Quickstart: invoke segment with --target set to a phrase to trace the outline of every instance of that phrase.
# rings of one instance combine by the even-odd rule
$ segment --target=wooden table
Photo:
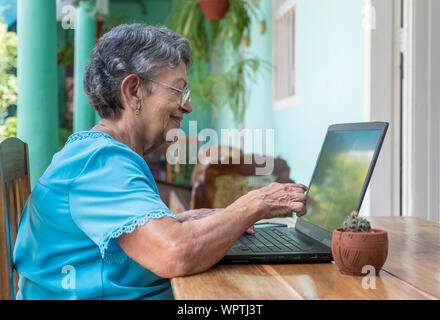
[[[369,217],[373,227],[387,230],[389,239],[389,250],[388,257],[383,269],[375,279],[375,289],[364,289],[362,285],[363,277],[342,275],[334,263],[313,264],[239,265],[217,265],[205,272],[195,275],[175,278],[171,281],[174,295],[176,299],[217,299],[221,300],[286,299],[440,299],[440,224],[413,217]],[[289,220],[289,224],[295,223]]]

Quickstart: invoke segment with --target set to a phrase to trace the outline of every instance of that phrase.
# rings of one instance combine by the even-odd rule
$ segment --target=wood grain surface
[[[205,272],[195,275],[171,279],[175,299],[215,299],[233,300],[242,299],[249,300],[260,299],[264,300],[271,299],[295,300],[300,299],[390,299],[394,300],[403,299],[440,299],[440,224],[413,217],[369,217],[373,227],[387,230],[389,237],[389,254],[383,269],[374,279],[370,278],[342,275],[334,263],[308,264],[283,264],[265,265],[261,264],[217,265]],[[288,224],[292,226],[292,219],[287,219]],[[278,217],[277,222],[282,221]]]

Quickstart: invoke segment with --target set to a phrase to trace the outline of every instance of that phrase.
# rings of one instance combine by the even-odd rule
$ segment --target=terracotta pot
[[[208,20],[215,22],[220,21],[225,15],[230,5],[230,1],[228,0],[201,0],[197,2],[201,9],[204,13]]]
[[[386,231],[378,229],[372,229],[372,232],[346,232],[341,229],[337,229],[333,231],[332,238],[332,254],[335,262],[342,274],[362,276],[366,276],[366,272],[362,273],[362,268],[367,265],[373,266],[377,276],[386,260],[388,252],[388,239]]]

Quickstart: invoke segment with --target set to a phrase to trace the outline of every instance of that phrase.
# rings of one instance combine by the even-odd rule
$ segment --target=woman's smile
[[[171,115],[170,118],[173,122],[177,124],[180,129],[181,123],[181,122],[183,119],[183,117],[179,116],[175,116]]]

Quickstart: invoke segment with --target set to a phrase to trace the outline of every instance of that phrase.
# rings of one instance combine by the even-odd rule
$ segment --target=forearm
[[[216,213],[200,219],[202,213],[207,214],[214,211],[209,210],[184,214],[181,218],[187,218],[183,222],[167,217],[151,220],[146,224],[137,228],[131,233],[125,234],[118,238],[117,242],[126,254],[145,268],[150,270],[160,276],[168,278],[192,274],[206,270],[220,260],[241,234],[258,220],[256,211],[246,206],[238,206],[217,210]],[[199,219],[190,219],[195,217]]]
[[[182,245],[182,256],[179,260],[184,261],[185,269],[185,274],[191,274],[200,272],[206,270],[219,261],[239,237],[260,218],[258,208],[250,204],[249,206],[230,206],[217,213],[204,218],[197,220],[184,221],[180,226],[181,232],[179,232]]]
[[[175,214],[176,217],[179,222],[191,221],[200,219],[219,212],[220,211],[224,209],[192,209],[194,210],[190,210]]]
[[[215,214],[199,219],[199,215],[190,213],[183,215],[181,221],[168,217],[164,217],[160,219],[152,219],[143,226],[138,227],[131,233],[125,234],[117,239],[118,243],[128,256],[144,267],[160,276],[168,278],[188,275],[206,270],[219,261],[238,238],[257,221],[263,218],[270,218],[289,214],[293,211],[300,215],[306,214],[305,205],[306,197],[303,192],[308,188],[302,185],[283,185],[274,183],[266,187],[252,191],[241,197],[228,207]]]

